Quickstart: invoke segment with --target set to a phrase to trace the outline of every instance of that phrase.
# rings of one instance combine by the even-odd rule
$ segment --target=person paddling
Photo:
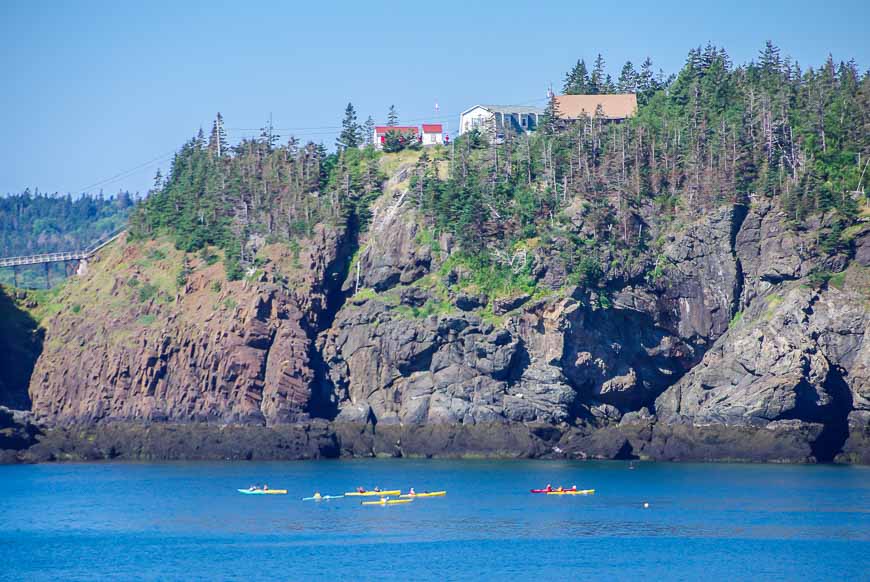
[[[553,491],[552,487],[550,483],[548,483],[546,487],[546,491],[549,492]]]
[[[409,495],[415,496],[417,494],[412,486],[409,490]]]
[[[358,486],[357,488],[357,492],[360,493],[365,493],[366,491],[362,486]]]

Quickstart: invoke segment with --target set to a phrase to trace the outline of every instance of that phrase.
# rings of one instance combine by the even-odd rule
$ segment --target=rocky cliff
[[[651,209],[639,219],[658,241],[628,262],[606,256],[599,285],[570,283],[558,241],[530,246],[521,259],[531,264],[536,288],[487,295],[455,258],[459,250],[449,235],[434,237],[412,202],[403,166],[373,205],[368,230],[322,226],[300,243],[257,244],[255,264],[240,281],[227,281],[221,264],[205,253],[185,255],[164,241],[121,241],[58,294],[55,314],[45,320],[46,342],[29,383],[34,416],[54,430],[36,458],[52,458],[49,443],[83,457],[258,457],[256,441],[276,437],[283,445],[266,455],[280,458],[372,454],[411,455],[485,454],[570,457],[870,462],[870,296],[870,228],[856,230],[849,245],[833,253],[821,253],[812,231],[790,228],[783,213],[770,201],[721,206],[677,224],[661,224]],[[167,441],[167,427],[178,426],[198,445],[190,450]],[[567,217],[571,228],[582,234],[591,219],[580,209]],[[92,437],[86,448],[75,436],[82,425]]]

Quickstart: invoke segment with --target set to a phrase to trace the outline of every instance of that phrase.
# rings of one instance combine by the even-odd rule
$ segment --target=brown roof
[[[557,114],[560,119],[577,119],[583,116],[594,117],[598,106],[602,107],[604,117],[608,119],[622,119],[633,116],[637,110],[637,100],[635,94],[601,94],[599,95],[561,95],[555,97]]]

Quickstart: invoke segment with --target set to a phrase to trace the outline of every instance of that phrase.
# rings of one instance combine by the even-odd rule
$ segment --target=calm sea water
[[[370,460],[266,463],[77,464],[0,467],[0,578],[14,580],[173,579],[242,580],[263,579],[396,580],[523,579],[661,579],[870,580],[870,468],[860,467],[640,463],[631,471],[627,463],[608,462]],[[388,488],[447,489],[449,495],[391,507],[364,507],[354,498],[317,503],[299,500],[315,491],[336,495],[358,486]],[[548,484],[597,489],[594,497],[530,495],[528,489]],[[287,496],[245,496],[235,491],[256,481],[290,490]]]

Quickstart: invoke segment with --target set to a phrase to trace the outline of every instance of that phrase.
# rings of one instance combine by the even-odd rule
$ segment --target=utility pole
[[[13,281],[14,287],[18,288],[18,271],[17,266],[13,265]]]
[[[50,289],[51,287],[50,272],[50,263],[46,262],[45,264],[44,262],[45,271],[46,285],[46,289]]]

